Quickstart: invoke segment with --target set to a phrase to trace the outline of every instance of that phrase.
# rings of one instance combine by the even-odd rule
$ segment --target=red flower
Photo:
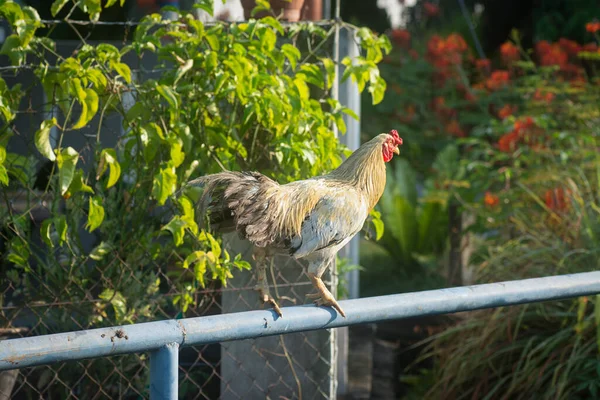
[[[582,51],[589,52],[596,52],[598,51],[598,47],[596,43],[588,43],[583,46]]]
[[[496,207],[498,205],[500,201],[498,196],[486,190],[484,198],[484,203],[487,207],[492,208]]]
[[[491,91],[497,90],[507,85],[510,80],[510,76],[508,71],[502,70],[497,70],[492,72],[491,76],[486,81],[486,87]]]
[[[555,43],[551,44],[546,41],[541,41],[535,44],[537,54],[541,65],[545,66],[554,65],[558,65],[562,67],[568,63],[568,54],[559,44]]]
[[[586,31],[591,33],[595,33],[599,31],[600,31],[600,22],[596,21],[594,21],[586,24]]]
[[[491,62],[489,59],[485,58],[486,59],[476,59],[475,62],[475,67],[481,72],[487,75],[491,70]]]
[[[533,97],[534,100],[549,103],[553,100],[555,96],[554,93],[549,92],[545,92],[541,89],[538,88],[534,94]]]
[[[514,131],[521,135],[526,131],[530,129],[535,126],[535,123],[531,117],[525,117],[527,118],[515,121],[514,126]]]
[[[416,50],[412,49],[410,49],[409,52],[410,57],[414,60],[417,60],[419,58],[419,54]]]
[[[501,45],[500,50],[503,62],[507,65],[509,65],[516,61],[520,60],[520,54],[519,50],[513,43],[509,42],[505,42],[505,43]]]
[[[509,105],[511,104],[505,104],[498,112],[498,117],[503,120],[504,119],[514,114],[517,110],[517,106]]]
[[[396,29],[392,31],[392,40],[400,47],[406,49],[410,48],[411,37],[411,33],[408,31],[404,29]]]
[[[426,1],[425,3],[424,1],[424,11],[426,16],[429,17],[436,17],[439,15],[440,11],[439,7],[436,5],[430,2]]]

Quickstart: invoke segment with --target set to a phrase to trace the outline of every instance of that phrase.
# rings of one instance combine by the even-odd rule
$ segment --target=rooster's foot
[[[317,306],[329,306],[334,308],[341,316],[345,318],[346,316],[344,312],[335,299],[331,293],[317,293],[313,294],[310,294],[305,297],[313,298],[318,297],[314,302]]]
[[[261,300],[263,304],[270,303],[273,308],[277,314],[281,317],[283,316],[281,310],[279,306],[275,300],[270,294],[269,291],[264,289],[260,287],[255,288],[259,293],[260,300]]]

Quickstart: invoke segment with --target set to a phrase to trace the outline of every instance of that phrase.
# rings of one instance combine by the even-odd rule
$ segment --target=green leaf
[[[156,89],[157,89],[158,93],[168,102],[170,106],[176,109],[178,108],[178,101],[177,97],[175,93],[170,87],[163,85],[157,85]]]
[[[57,162],[59,170],[59,182],[60,192],[63,196],[67,191],[73,179],[76,165],[78,161],[79,156],[78,152],[71,147],[62,150],[57,156]]]
[[[187,71],[188,72],[193,66],[194,62],[192,59],[188,59],[190,60],[185,61],[185,63],[181,65],[180,66],[177,71],[176,76],[174,83],[175,86]]]
[[[208,34],[204,37],[213,51],[218,52],[220,49],[220,45],[219,38],[216,34],[212,33]]]
[[[67,232],[68,224],[67,226],[66,216],[62,215],[57,217],[54,220],[54,225],[59,237],[59,245],[63,245],[62,244],[67,241]]]
[[[372,210],[370,214],[373,225],[375,230],[376,236],[376,241],[380,240],[384,233],[384,224],[382,220],[381,219],[381,215],[378,211]]]
[[[115,318],[117,322],[122,321],[127,314],[127,310],[126,299],[121,293],[112,289],[105,289],[101,294],[100,292],[99,298],[109,302],[113,308],[115,314]]]
[[[56,156],[54,152],[50,143],[50,137],[51,129],[58,124],[56,118],[51,118],[53,119],[42,121],[40,128],[35,134],[34,140],[36,147],[40,153],[51,161],[56,161]]]
[[[89,203],[88,220],[86,225],[86,229],[91,232],[98,228],[103,222],[105,213],[104,208],[102,205],[102,200],[99,196],[89,197]]]
[[[178,137],[173,137],[173,136],[169,138],[170,150],[171,162],[173,167],[177,168],[182,164],[185,159],[185,154],[182,150],[183,144],[182,140]]]
[[[263,24],[267,25],[275,29],[278,33],[282,35],[285,33],[284,29],[282,25],[278,20],[271,16],[266,16],[260,20],[260,23]]]
[[[159,173],[154,177],[152,193],[155,199],[158,201],[159,205],[163,205],[166,201],[169,196],[175,192],[176,188],[177,181],[177,177],[175,173],[174,168],[170,167],[166,167],[168,168],[161,169]]]
[[[7,155],[5,147],[1,146],[0,147],[0,164],[2,164],[4,163],[6,159],[6,155]]]
[[[69,1],[70,0],[55,0],[51,7],[51,13],[54,18],[60,11]]]
[[[46,219],[42,224],[41,228],[40,229],[40,235],[42,240],[46,243],[48,247],[52,248],[55,245],[52,243],[51,236],[51,228],[53,221],[52,219]]]
[[[193,8],[198,9],[200,9],[205,11],[211,16],[215,15],[214,14],[214,0],[195,0],[197,1],[193,4]]]
[[[321,69],[317,65],[313,64],[302,64],[297,74],[299,76],[304,76],[306,82],[311,83],[320,88],[323,88],[325,83],[323,73]]]
[[[368,90],[372,95],[372,104],[374,105],[378,104],[383,100],[387,86],[385,81],[382,77],[378,76],[373,83],[372,81]]]
[[[131,84],[131,71],[128,65],[122,62],[110,61],[110,67],[115,71],[125,80],[127,84]]]
[[[176,216],[167,224],[160,230],[168,230],[173,236],[174,242],[176,246],[180,246],[183,242],[183,238],[185,233],[185,228],[188,224],[182,220],[180,216]]]
[[[109,253],[112,249],[113,247],[110,243],[102,241],[98,246],[97,246],[90,252],[89,257],[96,261],[103,259],[105,255]]]
[[[12,34],[6,38],[0,50],[0,54],[8,56],[11,60],[12,65],[20,65],[24,63],[25,57],[25,53],[21,47],[21,43],[20,39],[16,34]]]
[[[297,63],[301,56],[301,54],[299,50],[294,46],[290,44],[283,44],[281,48],[281,50],[285,56],[288,60],[293,70],[297,69],[296,68]]]
[[[195,216],[194,205],[190,199],[184,196],[177,199],[181,207],[181,213],[182,211],[181,219],[187,223],[187,227],[193,232],[191,233],[198,234],[198,227],[195,221]]]
[[[334,61],[328,58],[322,58],[320,59],[323,64],[325,68],[326,73],[327,89],[331,88],[335,79],[335,65]]]
[[[6,186],[8,186],[9,182],[9,179],[6,167],[4,165],[0,165],[0,183]]]
[[[109,189],[117,183],[121,173],[121,168],[119,163],[117,159],[116,151],[110,148],[103,149],[100,155],[100,159],[97,172],[96,180],[99,180],[108,168],[109,170],[109,176],[108,180],[106,184],[106,189]]]
[[[82,97],[77,99],[81,102],[82,109],[79,120],[72,128],[75,129],[79,129],[85,126],[96,114],[98,110],[99,104],[99,98],[97,94],[94,90],[90,88],[86,88]]]
[[[206,272],[207,260],[207,256],[206,252],[202,251],[194,251],[185,258],[183,265],[183,269],[188,269],[192,264],[194,267],[194,275],[196,280],[204,289],[205,285],[204,276]]]
[[[71,195],[80,192],[84,192],[93,194],[94,192],[92,188],[85,183],[83,170],[77,169],[74,176],[71,184],[68,189],[67,194]]]

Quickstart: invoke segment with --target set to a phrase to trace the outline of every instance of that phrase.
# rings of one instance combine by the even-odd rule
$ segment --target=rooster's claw
[[[341,316],[345,318],[346,316],[344,312],[337,302],[333,297],[334,296],[324,296],[320,294],[316,293],[318,294],[310,294],[305,297],[307,297],[311,298],[318,297],[314,302],[315,305],[320,306],[329,306],[335,309]]]
[[[279,306],[272,296],[270,295],[268,291],[261,287],[258,287],[255,289],[259,291],[260,300],[261,300],[263,304],[268,303],[270,303],[273,308],[275,311],[279,316],[279,317],[283,317],[282,312]]]

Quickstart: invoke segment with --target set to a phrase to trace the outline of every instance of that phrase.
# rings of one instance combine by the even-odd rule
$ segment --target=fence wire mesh
[[[23,96],[16,119],[10,125],[11,140],[7,150],[19,156],[5,160],[7,168],[18,166],[27,185],[3,187],[0,202],[0,254],[7,254],[15,236],[30,231],[31,261],[26,269],[9,257],[0,258],[0,339],[38,335],[171,318],[194,317],[256,309],[262,306],[256,293],[254,271],[238,271],[224,288],[217,278],[208,281],[205,287],[193,291],[193,301],[184,313],[181,308],[182,288],[194,281],[194,270],[181,268],[182,258],[176,251],[159,263],[147,244],[147,232],[138,232],[121,241],[127,245],[128,253],[110,249],[102,264],[86,257],[85,262],[73,263],[76,247],[63,246],[49,250],[40,234],[44,221],[62,215],[69,206],[71,213],[85,216],[88,210],[83,203],[52,202],[49,178],[54,172],[54,164],[43,157],[36,148],[34,136],[42,121],[60,113],[55,98],[49,98],[33,74],[36,63],[12,68],[5,58],[0,60],[0,75],[10,88],[20,83]],[[307,399],[331,398],[335,390],[335,339],[333,331],[318,331],[277,337],[192,347],[181,349],[179,368],[180,399],[246,399],[250,398]],[[15,399],[133,399],[149,397],[149,358],[146,353],[125,356],[81,361],[3,372],[5,378],[14,378],[14,386],[5,379],[0,391]],[[123,128],[122,115],[113,114],[94,118],[84,129],[59,137],[54,127],[50,133],[51,141],[61,141],[61,147],[71,146],[79,151],[79,164],[87,175],[93,172],[94,151],[100,140],[103,147],[117,147],[122,145]],[[313,289],[306,275],[306,264],[282,256],[274,260],[268,273],[272,292],[282,306],[306,303],[305,295]],[[54,54],[57,59],[75,54],[84,47],[95,26],[81,21],[45,21],[49,34],[56,25],[66,25],[78,33],[79,41],[58,41]],[[307,37],[302,49],[304,61],[324,56],[332,57],[333,44],[329,34],[327,39]],[[131,69],[133,78],[141,81],[148,76],[160,76],[163,70],[155,68],[153,60],[136,58],[130,52],[124,59]],[[250,250],[247,244],[232,236],[223,237],[223,247],[251,262]],[[82,224],[74,229],[79,230],[80,247],[88,252],[98,245],[98,235],[87,232]],[[114,24],[123,32],[123,41],[112,43],[122,48],[135,24]],[[129,107],[135,103],[135,98],[124,93],[121,101]],[[53,235],[62,234],[59,228]]]

